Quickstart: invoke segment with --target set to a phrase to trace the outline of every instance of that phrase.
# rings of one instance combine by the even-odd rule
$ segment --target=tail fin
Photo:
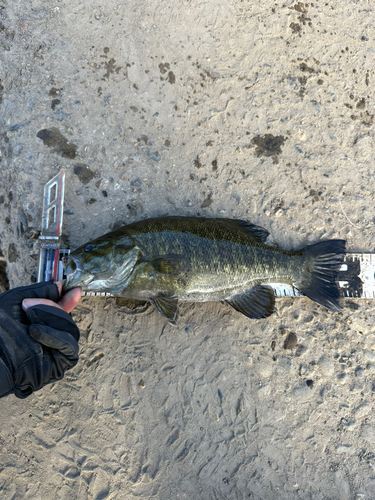
[[[339,302],[339,290],[336,282],[337,276],[337,272],[343,261],[345,254],[345,240],[328,240],[311,245],[305,248],[303,256],[305,257],[302,266],[302,275],[300,281],[295,284],[296,288],[302,293],[317,303],[331,310],[336,311],[341,309]]]

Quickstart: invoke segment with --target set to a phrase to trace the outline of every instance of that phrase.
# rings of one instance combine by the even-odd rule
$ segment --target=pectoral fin
[[[169,297],[160,295],[162,296],[156,296],[151,298],[150,301],[156,310],[163,316],[164,316],[171,325],[177,327],[177,321],[179,312],[178,305],[178,298],[174,296],[175,297]]]
[[[264,285],[258,285],[243,293],[236,295],[225,301],[239,312],[250,318],[257,319],[269,316],[274,312],[275,306],[275,297],[272,288]]]

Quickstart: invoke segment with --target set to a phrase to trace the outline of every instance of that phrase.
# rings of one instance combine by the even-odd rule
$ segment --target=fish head
[[[94,291],[106,291],[110,293],[115,289],[124,284],[126,279],[133,268],[138,258],[139,249],[135,249],[134,242],[128,237],[123,237],[119,240],[114,240],[106,235],[104,235],[81,246],[70,254],[64,262],[64,272],[66,279],[63,290],[67,291],[75,287],[81,287],[83,291],[91,292]]]

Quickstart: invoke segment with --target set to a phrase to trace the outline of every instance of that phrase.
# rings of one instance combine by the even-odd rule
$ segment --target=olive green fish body
[[[265,284],[274,282],[298,285],[302,292],[331,309],[338,309],[338,291],[335,282],[335,272],[342,261],[345,241],[337,240],[319,243],[298,251],[286,251],[264,244],[269,232],[258,226],[237,220],[182,217],[163,217],[136,222],[109,233],[81,247],[72,253],[71,260],[66,270],[68,277],[66,289],[81,285],[84,291],[105,291],[117,296],[150,301],[172,324],[176,324],[178,309],[178,301],[202,301],[223,300],[249,317],[263,317],[273,313],[274,307],[274,297],[272,289]],[[312,293],[310,289],[316,290],[316,278],[323,291],[323,297]]]
[[[132,280],[120,295],[133,298],[147,298],[161,292],[168,295],[177,295],[180,301],[199,301],[220,300],[260,283],[280,280],[284,282],[293,283],[297,268],[290,252],[280,251],[255,240],[250,232],[235,231],[229,224],[213,219],[200,219],[201,230],[196,230],[196,219],[177,220],[171,219],[171,229],[163,231],[158,225],[149,227],[150,231],[139,234],[132,234],[131,227],[127,230],[142,253],[142,261],[134,271]]]

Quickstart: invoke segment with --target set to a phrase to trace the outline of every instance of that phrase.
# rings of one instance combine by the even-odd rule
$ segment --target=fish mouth
[[[92,275],[84,273],[79,264],[79,262],[74,257],[70,256],[66,263],[64,263],[65,282],[63,286],[63,292],[66,292],[71,289],[77,287],[83,287],[88,284],[92,281],[94,277]]]

